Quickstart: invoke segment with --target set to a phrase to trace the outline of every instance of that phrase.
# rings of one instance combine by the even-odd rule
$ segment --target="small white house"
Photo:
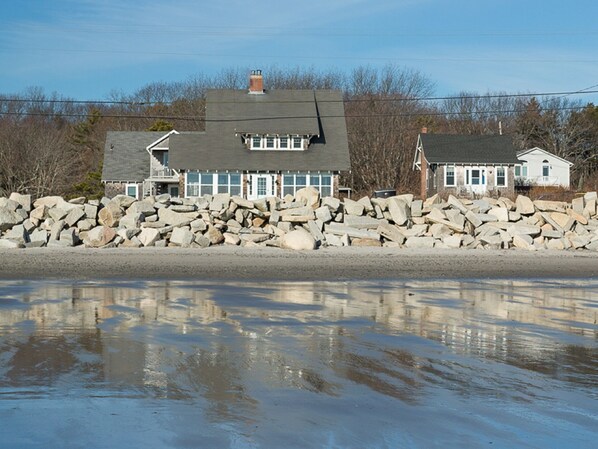
[[[574,164],[570,162],[538,147],[517,152],[517,158],[522,162],[515,166],[515,180],[520,183],[541,186],[560,186],[566,188],[570,188],[570,167]]]

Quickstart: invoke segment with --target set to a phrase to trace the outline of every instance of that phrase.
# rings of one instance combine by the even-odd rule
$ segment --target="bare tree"
[[[5,196],[13,192],[27,193],[37,197],[49,194],[60,194],[66,191],[72,179],[72,174],[79,162],[68,150],[65,146],[66,138],[66,129],[55,129],[51,124],[34,118],[21,122],[4,120],[0,126],[0,167],[0,194]]]
[[[419,73],[408,69],[402,69],[392,66],[388,66],[379,71],[368,67],[356,68],[347,83],[347,100],[345,105],[352,169],[350,175],[342,180],[358,192],[367,193],[380,188],[396,188],[400,190],[409,190],[414,185],[416,176],[411,169],[412,160],[419,124],[420,114],[425,113],[425,107],[419,98],[430,96],[433,91],[433,83]]]

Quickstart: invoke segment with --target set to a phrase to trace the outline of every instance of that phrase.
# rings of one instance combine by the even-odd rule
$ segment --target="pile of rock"
[[[446,201],[436,195],[424,201],[415,199],[411,193],[388,198],[362,198],[358,201],[328,197],[320,198],[318,191],[312,188],[301,189],[294,197],[260,199],[252,201],[224,194],[194,198],[171,198],[168,194],[139,200],[123,195],[99,201],[79,198],[68,201],[56,196],[39,198],[33,204],[30,196],[14,193],[8,198],[0,198],[0,247],[14,248],[51,246],[68,247],[80,245],[95,248],[157,246],[182,247],[205,247],[221,244],[248,246],[271,246],[294,249],[314,249],[321,246],[376,246],[422,248],[464,248],[581,249],[598,250],[597,192],[590,192],[569,202],[532,200],[524,196],[518,196],[515,202],[507,198],[459,199],[450,195]]]

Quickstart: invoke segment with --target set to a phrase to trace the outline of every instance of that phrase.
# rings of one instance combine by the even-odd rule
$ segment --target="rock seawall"
[[[29,195],[11,194],[9,198],[0,198],[0,248],[59,247],[83,246],[93,248],[136,247],[194,247],[203,248],[214,245],[267,246],[304,250],[328,246],[353,246],[427,248],[554,249],[575,249],[598,250],[597,192],[589,192],[570,202],[533,200],[521,195],[514,202],[507,198],[460,199],[450,195],[446,201],[436,195],[424,201],[415,199],[410,193],[389,198],[362,198],[358,201],[328,197],[321,198],[317,190],[309,187],[283,199],[273,197],[251,201],[224,193],[194,198],[171,198],[168,194],[139,200],[123,195],[108,199],[86,201],[84,197],[67,201],[61,197],[53,196],[40,198],[33,202]]]

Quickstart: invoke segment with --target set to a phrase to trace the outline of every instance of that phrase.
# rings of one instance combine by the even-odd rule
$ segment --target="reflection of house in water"
[[[597,307],[592,307],[592,289],[560,283],[539,286],[527,281],[437,281],[376,283],[289,282],[270,285],[221,285],[157,282],[133,284],[33,284],[12,294],[14,307],[0,308],[1,342],[9,338],[19,340],[9,363],[9,381],[18,384],[22,378],[40,375],[49,381],[66,372],[78,372],[91,381],[144,389],[156,395],[177,398],[199,395],[209,401],[214,416],[230,419],[238,409],[257,407],[246,386],[250,377],[259,375],[271,384],[289,385],[325,394],[336,394],[338,386],[326,377],[332,374],[402,400],[415,401],[422,377],[429,374],[430,364],[417,353],[407,335],[438,342],[457,353],[492,359],[542,372],[555,372],[562,362],[574,367],[578,359],[584,357],[583,348],[567,345],[534,330],[550,329],[549,335],[564,333],[596,338]],[[395,338],[368,342],[364,335],[386,334]],[[30,321],[30,327],[18,325]]]

